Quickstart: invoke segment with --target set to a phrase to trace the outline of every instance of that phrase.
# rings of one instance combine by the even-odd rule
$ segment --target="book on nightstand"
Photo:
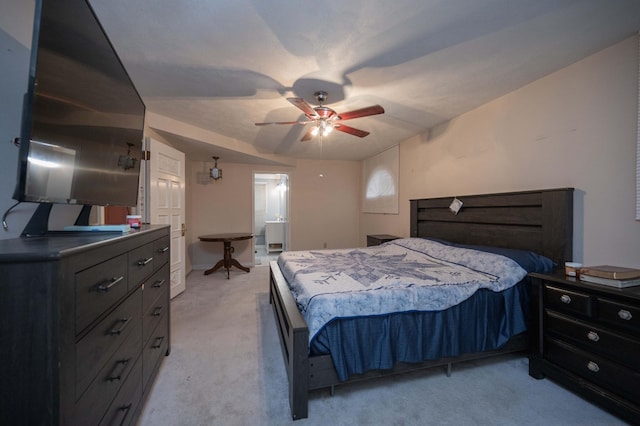
[[[596,284],[599,284],[619,288],[624,288],[636,286],[640,286],[640,276],[639,278],[623,280],[621,279],[616,279],[606,278],[580,273],[580,280]]]
[[[640,269],[629,268],[609,265],[600,265],[598,266],[592,266],[582,267],[580,270],[580,274],[585,274],[590,276],[616,280],[631,280],[640,279]]]

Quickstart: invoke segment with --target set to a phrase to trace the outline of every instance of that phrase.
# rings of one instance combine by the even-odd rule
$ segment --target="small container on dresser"
[[[400,237],[392,235],[386,234],[375,234],[373,235],[367,235],[367,246],[375,246],[397,239],[401,238]]]
[[[0,271],[2,296],[0,300],[1,331],[4,345],[0,356],[0,374],[3,378],[2,395],[0,402],[0,424],[95,425],[109,424],[130,425],[135,423],[164,355],[169,354],[169,226],[146,226],[127,234],[96,233],[56,234],[40,237],[0,240]]]
[[[640,422],[640,286],[621,289],[585,282],[573,277],[567,277],[562,271],[554,275],[532,274],[533,328],[531,332],[532,346],[529,363],[529,374],[536,379],[549,378],[632,423]]]

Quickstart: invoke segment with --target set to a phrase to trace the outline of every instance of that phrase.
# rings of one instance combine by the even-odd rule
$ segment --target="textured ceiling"
[[[260,162],[260,155],[280,155],[293,158],[364,159],[419,133],[468,111],[631,36],[640,30],[640,0],[325,0],[321,1],[287,0],[89,0],[145,102],[147,110],[221,137],[196,138],[179,131],[163,129],[164,135],[194,159],[207,159],[216,153],[216,139],[225,140],[222,161],[247,160],[245,153],[235,157],[228,147],[234,143],[255,148],[254,162]],[[306,129],[305,125],[256,127],[253,122],[294,121],[305,117],[285,98],[302,97],[315,106],[314,91],[323,90],[330,94],[326,104],[340,113],[380,103],[386,114],[349,120],[346,124],[372,133],[363,139],[335,131],[326,138],[299,142]]]

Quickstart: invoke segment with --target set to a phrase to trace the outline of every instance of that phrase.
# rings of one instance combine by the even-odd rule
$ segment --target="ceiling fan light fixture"
[[[255,123],[258,127],[271,124],[285,125],[306,124],[313,123],[313,127],[302,136],[301,141],[307,141],[318,135],[325,136],[332,132],[334,128],[341,132],[362,138],[368,136],[369,132],[358,129],[342,124],[343,121],[364,117],[381,114],[385,112],[384,108],[379,105],[372,105],[367,107],[338,114],[336,111],[322,104],[328,99],[327,93],[323,91],[314,92],[314,96],[319,103],[319,107],[313,107],[302,98],[286,98],[289,102],[303,112],[307,119],[297,120],[299,121]]]

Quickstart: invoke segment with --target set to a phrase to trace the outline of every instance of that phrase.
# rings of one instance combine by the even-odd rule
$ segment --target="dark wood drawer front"
[[[168,320],[169,316],[165,314],[161,318],[160,322],[145,345],[143,352],[143,389],[146,389],[149,380],[152,376],[155,370],[157,365],[162,357],[167,352],[169,336],[168,335]]]
[[[77,273],[75,277],[76,311],[76,334],[78,334],[96,319],[99,315],[112,306],[127,293],[128,280],[127,275],[126,255],[122,255]]]
[[[145,282],[143,294],[143,311],[147,312],[160,296],[165,294],[170,285],[169,280],[169,265],[165,264],[160,270],[155,273],[150,279]]]
[[[114,425],[126,426],[135,424],[135,414],[142,399],[142,366],[140,361],[138,361],[129,375],[126,380],[120,391],[108,409],[102,420],[99,424],[107,426],[116,426]]]
[[[142,340],[142,323],[141,319],[142,291],[138,289],[107,317],[99,323],[83,338],[76,345],[76,395],[81,395],[105,364],[127,339],[130,334],[135,334],[135,338]]]
[[[76,424],[81,424],[85,425],[96,424],[101,420],[110,403],[116,395],[132,370],[138,359],[142,348],[142,343],[136,333],[130,333],[126,340],[105,365],[96,378],[79,400],[76,407]]]
[[[598,319],[614,326],[623,328],[632,332],[633,335],[640,336],[640,307],[636,307],[605,299],[598,299]]]
[[[149,243],[129,252],[128,256],[129,264],[129,273],[130,277],[129,281],[129,289],[132,289],[143,282],[153,271],[154,267],[154,260],[153,243]]]
[[[582,377],[592,382],[616,393],[635,403],[640,403],[640,373],[634,371],[618,365],[605,359],[580,350],[577,348],[554,339],[548,339],[546,349],[546,355],[548,359],[566,369],[572,371]]]
[[[166,263],[168,263],[170,259],[170,237],[165,237],[158,240],[153,243],[154,259],[154,269],[157,269]]]
[[[143,313],[143,342],[147,342],[152,333],[156,328],[168,311],[169,310],[168,287],[164,287],[164,291],[156,301]]]
[[[640,371],[640,342],[602,328],[580,321],[567,317],[548,312],[546,318],[547,328],[550,333],[572,341],[586,350],[601,354],[630,368]]]
[[[587,317],[592,317],[593,309],[591,299],[589,295],[555,287],[546,285],[545,288],[545,292],[546,306],[560,312],[579,314],[579,315]]]

